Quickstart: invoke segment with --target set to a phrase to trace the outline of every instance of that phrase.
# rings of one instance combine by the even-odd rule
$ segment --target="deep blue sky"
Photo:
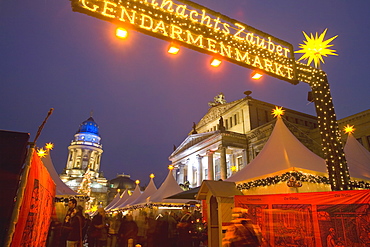
[[[208,103],[218,93],[223,92],[228,102],[244,97],[243,91],[251,90],[254,98],[288,108],[315,115],[314,104],[307,104],[307,92],[311,89],[304,83],[295,86],[268,76],[258,82],[249,80],[250,70],[227,62],[217,69],[208,67],[209,56],[184,48],[176,58],[165,53],[169,43],[132,31],[128,40],[123,41],[114,37],[115,25],[71,10],[69,0],[2,0],[0,4],[0,129],[25,132],[30,132],[32,141],[49,108],[54,108],[54,112],[47,123],[37,143],[40,148],[48,141],[56,144],[51,156],[59,174],[65,166],[69,145],[81,122],[87,119],[93,109],[93,117],[99,125],[104,150],[101,169],[110,180],[118,173],[130,174],[133,179],[140,179],[144,185],[148,182],[150,173],[155,173],[157,187],[161,184],[167,173],[168,158],[173,150],[173,145],[178,146],[191,130],[193,122],[198,122],[208,109]],[[309,33],[321,32],[328,27],[326,39],[336,35],[340,35],[332,42],[339,55],[328,57],[322,69],[327,72],[336,113],[339,119],[369,109],[370,73],[369,59],[370,35],[370,2],[365,0],[350,1],[338,0],[313,0],[309,1],[275,0],[197,0],[200,4],[293,44],[296,50],[304,38],[302,31]]]

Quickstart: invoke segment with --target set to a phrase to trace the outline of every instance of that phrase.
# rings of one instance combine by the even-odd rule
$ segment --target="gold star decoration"
[[[52,143],[46,143],[45,148],[48,150],[53,150],[54,144]]]
[[[38,149],[37,154],[40,158],[42,158],[46,156],[47,154],[46,149],[45,151],[42,147],[41,149]]]
[[[272,110],[272,116],[273,114],[275,118],[276,117],[284,115],[284,111],[286,111],[281,108],[283,107],[277,107],[276,105],[276,108]]]
[[[299,61],[304,59],[305,60],[309,59],[308,60],[307,65],[310,65],[312,61],[314,61],[315,67],[319,69],[320,63],[320,62],[324,63],[324,61],[323,56],[327,57],[329,55],[333,55],[338,56],[336,52],[336,50],[330,49],[327,48],[334,46],[333,45],[329,45],[330,42],[335,39],[338,35],[324,41],[324,38],[327,31],[327,29],[325,29],[323,33],[319,35],[317,32],[315,36],[311,33],[309,37],[304,31],[303,33],[306,39],[306,41],[302,41],[305,43],[298,46],[302,49],[294,52],[297,53],[303,53],[303,55],[297,60]]]
[[[346,134],[352,133],[351,134],[353,133],[355,129],[353,125],[351,127],[348,123],[347,126],[343,127],[345,128],[343,129]]]

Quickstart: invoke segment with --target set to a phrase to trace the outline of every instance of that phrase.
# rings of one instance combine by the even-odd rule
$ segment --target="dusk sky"
[[[108,179],[116,178],[117,173],[129,174],[133,180],[140,179],[143,185],[148,183],[150,172],[156,175],[155,182],[158,187],[167,174],[168,158],[173,150],[173,145],[180,145],[192,128],[193,121],[197,123],[208,110],[208,102],[221,92],[225,94],[226,101],[230,102],[244,97],[243,91],[251,90],[253,98],[316,116],[313,104],[307,103],[308,84],[302,83],[295,85],[267,76],[259,81],[251,81],[249,69],[227,62],[217,68],[209,67],[210,56],[185,48],[176,56],[165,53],[169,43],[132,30],[127,40],[120,40],[114,36],[116,25],[87,15],[72,11],[70,0],[4,0],[0,2],[0,129],[30,133],[32,140],[50,108],[55,108],[36,144],[41,147],[48,142],[54,143],[55,147],[51,154],[57,172],[61,173],[66,164],[69,145],[80,124],[88,118],[93,110],[93,117],[99,126],[104,151],[100,168]],[[370,55],[370,1],[320,0],[303,1],[283,0],[197,0],[195,2],[288,42],[297,50],[305,38],[302,33],[321,33],[328,27],[326,39],[339,35],[332,43],[339,56],[328,56],[321,68],[327,73],[336,113],[339,119],[370,109],[370,68],[368,59]],[[295,54],[297,60],[301,54]]]

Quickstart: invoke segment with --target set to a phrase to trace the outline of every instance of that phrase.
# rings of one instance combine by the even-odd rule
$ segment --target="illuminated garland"
[[[195,205],[193,204],[177,204],[159,203],[143,203],[145,204],[141,204],[129,206],[122,208],[118,209],[118,211],[122,211],[133,210],[147,208],[152,209],[155,207],[190,207]]]
[[[291,177],[293,177],[298,181],[304,182],[315,183],[330,184],[330,182],[328,178],[324,176],[321,176],[309,174],[305,174],[301,172],[288,172],[283,174],[271,177],[269,177],[252,181],[246,183],[242,183],[237,185],[237,189],[242,190],[247,190],[252,188],[268,186],[274,185],[283,182],[288,182]],[[370,184],[369,182],[361,181],[350,181],[351,185],[353,189],[370,189]]]
[[[282,182],[286,182],[292,177],[293,177],[298,181],[304,182],[317,183],[330,184],[328,178],[324,176],[311,175],[305,174],[301,172],[288,172],[283,174],[271,177],[269,177],[252,181],[245,183],[239,184],[237,185],[237,189],[242,190],[246,190],[257,187],[269,186],[277,184]]]
[[[54,199],[54,203],[55,201],[56,203],[60,202],[69,203],[67,202],[71,199],[75,199],[79,201],[86,201],[86,202],[90,200],[90,197],[89,196],[81,195],[74,195],[76,196],[72,196],[64,197],[66,196],[60,197],[56,196]]]

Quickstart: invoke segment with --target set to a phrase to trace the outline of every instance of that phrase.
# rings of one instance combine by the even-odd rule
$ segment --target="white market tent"
[[[141,192],[139,184],[137,184],[135,188],[135,189],[132,194],[127,200],[117,207],[116,207],[117,209],[126,207],[132,205],[132,202],[136,200],[141,194]]]
[[[166,178],[158,190],[154,193],[152,195],[148,200],[149,202],[154,203],[186,203],[190,200],[184,199],[164,199],[166,198],[173,195],[178,193],[183,192],[183,190],[177,183],[173,176],[172,171],[173,170],[169,170],[169,172]]]
[[[234,182],[237,184],[259,179],[276,176],[289,172],[300,172],[306,174],[313,174],[319,176],[327,176],[327,170],[325,160],[312,152],[301,143],[290,131],[286,126],[280,116],[278,115],[275,126],[268,140],[262,150],[255,159],[254,159],[242,169],[224,181]],[[289,188],[284,182],[279,185],[251,189],[249,194],[265,194],[298,192],[296,188]],[[304,183],[302,187],[299,188],[299,192],[321,191],[326,191],[330,190],[330,186],[316,183]]]
[[[114,197],[112,201],[104,208],[106,211],[111,209],[119,200],[121,196],[119,192],[117,192],[117,193]]]
[[[78,193],[74,191],[63,182],[60,178],[56,171],[52,161],[50,151],[46,156],[42,158],[42,161],[44,165],[47,169],[54,182],[56,185],[56,196],[60,197],[63,196],[74,196],[79,195]]]
[[[130,196],[127,188],[121,195],[119,199],[116,203],[111,206],[109,210],[115,210],[121,207]]]
[[[277,119],[276,124],[268,140],[259,155],[242,169],[238,172],[225,180],[239,184],[254,180],[263,179],[268,177],[277,176],[289,172],[300,172],[308,176],[324,176],[328,178],[325,160],[312,152],[301,143],[289,130],[284,123],[280,115]],[[349,168],[350,174],[352,180],[361,180],[370,181],[370,153],[354,138],[352,134],[349,134],[344,150]],[[251,189],[249,194],[264,193],[306,192],[323,191],[330,190],[329,186],[327,186],[317,183],[310,183],[306,182],[299,188],[288,188],[285,183],[280,185],[275,185],[257,189]]]
[[[351,178],[355,180],[366,180],[370,181],[370,152],[362,145],[357,141],[353,134],[349,133],[347,139],[344,149],[345,155],[347,162],[348,167]]]
[[[142,194],[135,200],[130,204],[133,205],[140,204],[148,202],[149,198],[157,191],[157,188],[154,182],[154,180],[152,176],[148,185]]]

